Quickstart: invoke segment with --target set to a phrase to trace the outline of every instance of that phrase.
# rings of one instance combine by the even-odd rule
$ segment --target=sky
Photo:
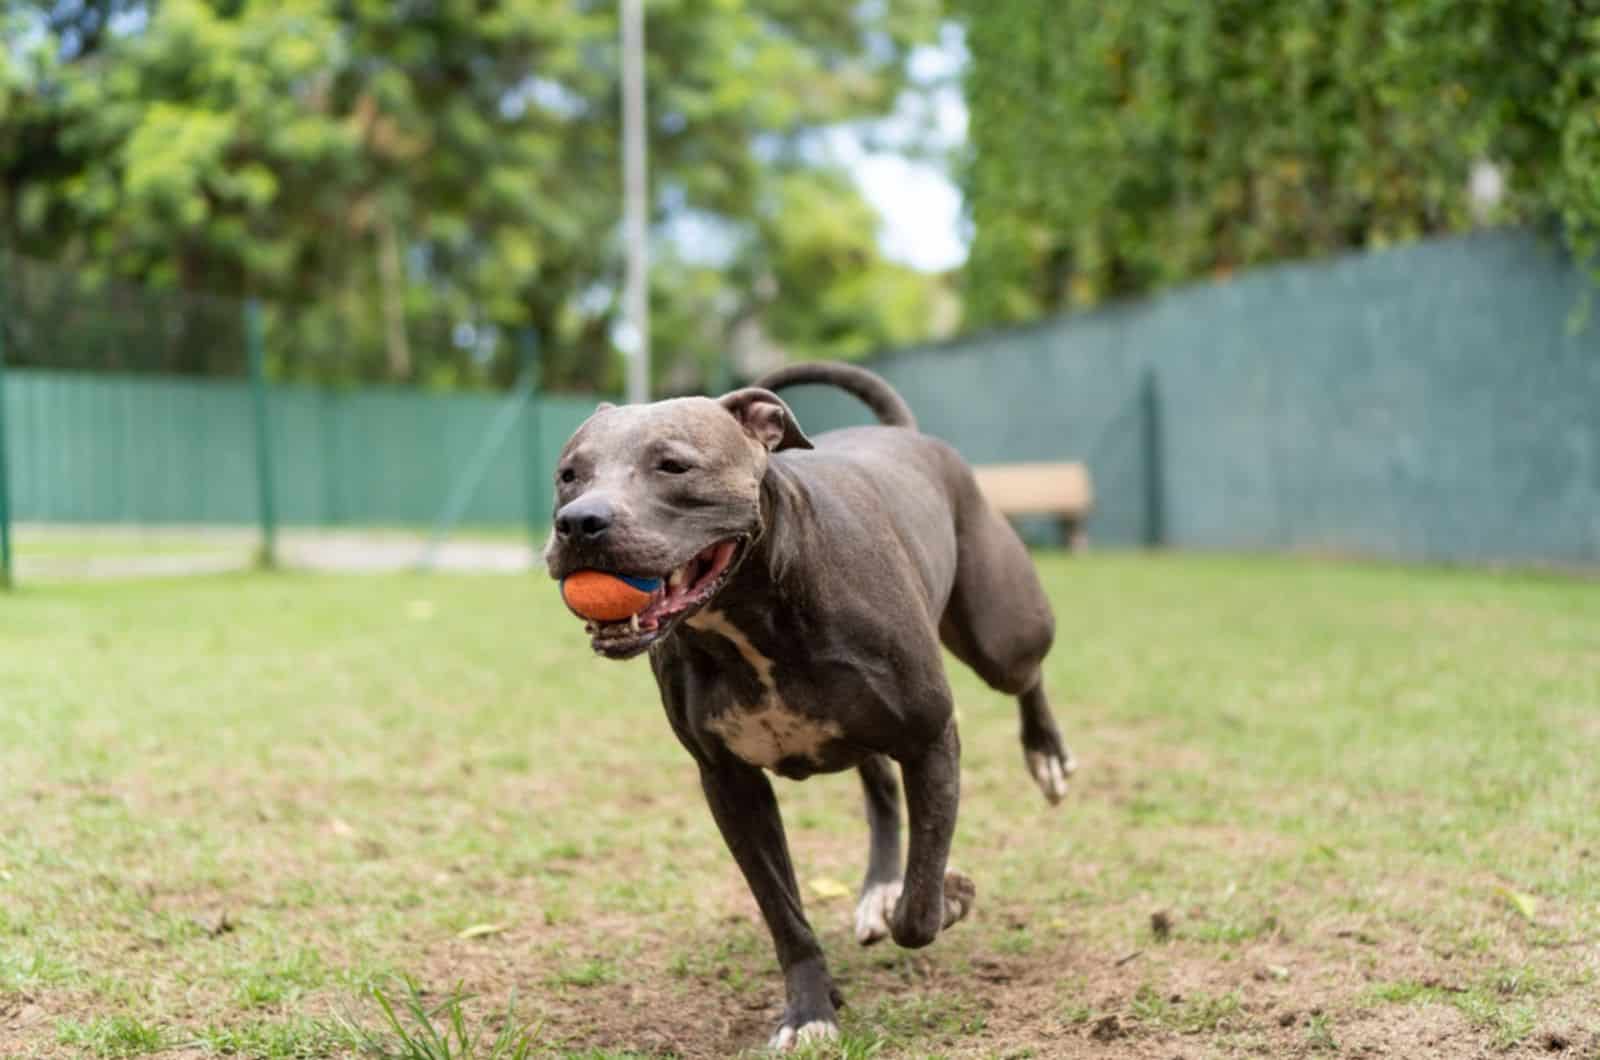
[[[882,218],[878,241],[887,258],[924,271],[943,272],[965,263],[969,246],[960,193],[950,175],[949,157],[966,144],[968,112],[958,81],[968,55],[959,25],[946,24],[937,44],[920,46],[911,54],[909,71],[912,84],[888,118],[828,126],[807,139],[804,149],[814,164],[834,163],[851,174],[861,192]],[[724,265],[736,246],[737,235],[711,217],[666,200],[666,218],[657,230],[683,260]]]
[[[931,131],[927,146],[946,153],[962,147],[967,137],[967,112],[958,77],[968,57],[959,27],[948,24],[938,44],[919,47],[911,57],[910,71],[915,90],[903,97],[894,115],[866,130],[848,126],[828,130],[827,148],[852,174],[862,192],[884,219],[879,244],[887,257],[925,271],[943,271],[963,264],[969,243],[961,215],[962,200],[943,160],[924,160],[894,146],[908,141],[921,122]]]

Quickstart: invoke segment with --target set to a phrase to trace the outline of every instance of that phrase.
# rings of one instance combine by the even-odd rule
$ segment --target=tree
[[[969,320],[1001,323],[1261,264],[1465,230],[1496,221],[1539,221],[1559,213],[1575,250],[1592,255],[1600,212],[1600,135],[1593,118],[1600,61],[1600,20],[1566,0],[1415,0],[1387,5],[1331,0],[1164,0],[1133,7],[1082,0],[957,0],[968,29],[972,151],[963,181],[977,235],[964,279]],[[1476,202],[1469,185],[1474,171],[1506,180],[1499,202]]]
[[[7,48],[0,74],[0,223],[11,246],[75,266],[91,276],[269,300],[275,362],[286,375],[415,378],[446,385],[510,377],[517,359],[509,329],[532,325],[544,337],[546,379],[558,385],[615,384],[618,366],[609,346],[619,268],[618,82],[614,4],[540,0],[444,0],[406,5],[379,0],[163,0],[159,3],[11,5]],[[803,354],[845,348],[799,319],[854,319],[866,336],[915,336],[906,307],[937,281],[907,274],[871,253],[860,264],[875,277],[788,270],[781,304],[767,304],[748,287],[757,260],[783,264],[819,242],[799,216],[777,221],[772,206],[797,196],[796,145],[820,125],[884,114],[903,87],[906,50],[934,30],[938,0],[863,6],[851,0],[654,0],[648,6],[652,177],[657,224],[690,215],[729,233],[726,259],[690,266],[668,245],[653,278],[662,378],[717,361],[707,351],[752,307],[787,320],[770,329]],[[852,186],[828,176],[828,202],[812,197],[806,209],[851,212],[855,229],[828,228],[854,245],[875,226]],[[866,283],[890,295],[881,307],[845,289]]]
[[[929,335],[942,315],[950,315],[940,296],[945,293],[920,273],[884,260],[877,244],[877,219],[872,209],[854,191],[846,174],[824,170],[798,170],[778,175],[757,207],[755,232],[739,265],[745,278],[742,288],[765,293],[760,302],[766,329],[777,346],[806,350],[810,355],[832,359],[858,359],[879,350],[905,345]]]

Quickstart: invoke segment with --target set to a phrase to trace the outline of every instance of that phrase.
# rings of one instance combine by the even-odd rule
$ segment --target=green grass
[[[290,1018],[283,1021],[242,1021],[203,1028],[190,1045],[212,1055],[249,1058],[253,1060],[304,1060],[336,1054],[351,1047],[352,1041],[349,1033],[340,1033],[336,1025],[302,1018]]]
[[[601,958],[592,958],[561,967],[549,978],[548,983],[555,986],[591,987],[614,982],[619,978],[618,970],[612,962]]]
[[[1452,1006],[1477,1027],[1490,1033],[1497,1047],[1508,1049],[1525,1041],[1533,1032],[1539,1012],[1534,1000],[1556,992],[1556,985],[1537,971],[1524,965],[1486,974],[1465,986],[1431,981],[1404,980],[1377,983],[1369,990],[1374,1000],[1392,1004],[1413,1005],[1434,1003]],[[1574,985],[1586,985],[1580,975]]]
[[[529,1060],[537,1030],[522,1025],[517,1019],[514,1001],[509,1002],[496,1032],[489,1034],[463,1010],[470,997],[457,988],[438,1001],[429,1000],[416,982],[406,977],[392,996],[380,987],[372,987],[369,993],[384,1017],[381,1029],[374,1031],[358,1020],[341,1016],[337,1025],[352,1048],[376,1060]]]
[[[35,585],[0,601],[0,1056],[393,1056],[517,1056],[731,1055],[765,1041],[781,1007],[781,984],[754,907],[702,805],[693,769],[662,720],[647,665],[599,662],[544,578],[237,576],[157,582]],[[1558,1031],[1576,1056],[1600,1056],[1600,814],[1600,584],[1556,578],[1275,560],[1100,555],[1040,560],[1059,618],[1047,686],[1082,767],[1066,805],[1050,811],[1024,777],[1012,705],[953,666],[964,748],[963,806],[953,859],[979,883],[978,914],[924,952],[854,946],[848,900],[806,901],[846,998],[843,1039],[816,1056],[1054,1056],[1136,1042],[1150,1055],[1462,1055],[1529,1048]],[[846,776],[778,786],[800,879],[857,880],[865,850],[857,782]]]
[[[57,1042],[62,1045],[77,1047],[95,1056],[116,1058],[136,1056],[158,1051],[164,1047],[165,1039],[162,1030],[126,1015],[96,1017],[83,1021],[76,1019],[62,1019],[57,1026]]]

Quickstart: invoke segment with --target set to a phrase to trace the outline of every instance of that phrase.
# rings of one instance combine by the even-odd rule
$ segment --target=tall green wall
[[[1573,327],[1589,281],[1553,244],[1523,232],[1495,232],[1313,264],[1272,268],[1142,301],[887,356],[872,364],[908,398],[924,429],[949,440],[973,461],[1075,459],[1088,461],[1100,499],[1090,538],[1108,544],[1161,543],[1199,549],[1325,550],[1405,559],[1483,562],[1600,563],[1600,296],[1587,327]],[[812,432],[868,418],[861,406],[815,387],[789,394],[803,425]]]

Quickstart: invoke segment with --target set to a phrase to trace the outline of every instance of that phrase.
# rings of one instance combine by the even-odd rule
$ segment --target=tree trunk
[[[412,372],[412,361],[406,327],[404,298],[405,282],[401,262],[399,240],[393,220],[386,208],[380,207],[377,213],[378,262],[385,330],[385,341],[389,375],[396,380],[410,379]]]

